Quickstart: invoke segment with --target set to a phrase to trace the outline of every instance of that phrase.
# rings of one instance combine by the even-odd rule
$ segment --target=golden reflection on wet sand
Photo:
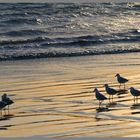
[[[98,101],[96,101],[93,90],[96,86],[107,98],[108,96],[105,92],[103,85],[107,83],[117,90],[119,87],[114,75],[119,72],[130,80],[126,85],[127,90],[131,85],[139,89],[140,89],[140,56],[138,53],[130,54],[116,55],[89,56],[87,57],[61,58],[57,58],[33,60],[0,62],[0,78],[1,76],[0,85],[0,90],[1,96],[5,91],[15,102],[11,107],[10,114],[12,115],[1,119],[0,122],[0,137],[18,137],[38,135],[44,135],[51,138],[80,137],[109,137],[124,136],[122,137],[140,136],[139,132],[140,128],[140,106],[133,106],[133,98],[128,90],[126,91],[114,96],[114,101],[118,104],[112,105],[108,105],[109,101],[107,99],[102,105],[109,108],[105,111],[97,111],[98,105]]]

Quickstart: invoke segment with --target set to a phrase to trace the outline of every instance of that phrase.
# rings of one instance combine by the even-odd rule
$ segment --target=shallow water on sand
[[[114,88],[119,89],[118,84],[114,76],[117,72],[129,79],[129,81],[126,86],[127,90],[131,85],[139,89],[140,89],[140,72],[139,74],[140,66],[140,57],[139,53],[129,53],[131,54],[115,55],[107,55],[83,57],[63,58],[56,58],[32,60],[14,61],[6,61],[0,62],[0,94],[6,93],[16,102],[11,107],[10,113],[11,115],[0,120],[0,137],[18,137],[38,135],[44,135],[51,138],[74,137],[110,137],[121,136],[126,137],[140,136],[139,132],[140,130],[140,106],[133,106],[133,98],[128,91],[119,95],[114,96],[114,100],[118,104],[111,106],[109,106],[108,111],[97,112],[98,105],[98,101],[96,101],[93,90],[96,86],[103,94],[108,97],[104,90],[103,84],[107,83]],[[104,108],[108,104],[108,100],[103,103]]]

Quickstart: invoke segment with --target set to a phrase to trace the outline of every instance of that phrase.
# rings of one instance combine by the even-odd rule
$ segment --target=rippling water
[[[106,54],[122,53],[135,52],[140,52],[140,3],[117,3],[119,4],[111,3],[56,3],[14,3],[16,4],[9,3],[4,4],[0,4],[0,60],[21,59],[48,57],[75,56],[85,55]]]

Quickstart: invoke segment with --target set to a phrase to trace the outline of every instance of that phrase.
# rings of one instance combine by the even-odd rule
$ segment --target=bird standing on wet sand
[[[109,95],[109,103],[112,98],[112,103],[113,101],[113,95],[117,94],[118,91],[108,86],[110,85],[106,84],[104,86],[106,91]],[[111,96],[111,97],[110,98],[110,96]]]
[[[11,100],[7,95],[8,94],[3,94],[1,98],[2,98],[2,101],[6,103],[8,107],[8,115],[9,113],[9,105],[13,104],[15,102]]]
[[[102,102],[107,99],[104,95],[99,92],[97,88],[94,89],[96,99],[99,101],[99,109],[100,107]]]
[[[138,96],[140,96],[140,91],[134,88],[135,87],[130,87],[130,92],[134,97],[134,104],[137,103],[138,103]]]
[[[124,90],[125,88],[125,83],[129,81],[129,80],[121,76],[119,75],[121,74],[116,74],[115,78],[116,76],[117,78],[118,83],[120,83],[119,88],[121,87],[121,84],[124,84]]]

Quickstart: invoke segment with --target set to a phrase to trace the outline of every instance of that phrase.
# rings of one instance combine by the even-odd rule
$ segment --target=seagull
[[[108,86],[110,85],[106,84],[104,85],[106,92],[109,94],[109,103],[111,98],[110,97],[111,95],[112,97],[112,103],[113,101],[113,95],[115,95],[118,91]]]
[[[7,106],[6,102],[0,101],[0,105],[1,115],[2,118],[2,110]]]
[[[138,102],[138,96],[140,96],[140,91],[134,88],[135,87],[130,87],[130,92],[134,97],[134,105],[136,101],[137,104]]]
[[[121,87],[121,84],[124,84],[124,90],[125,88],[125,83],[129,81],[129,80],[121,76],[119,75],[121,74],[116,74],[115,78],[116,76],[117,78],[118,83],[120,83],[119,88]]]
[[[104,95],[99,92],[97,88],[94,89],[96,99],[99,101],[99,109],[100,107],[102,102],[107,99]]]
[[[15,102],[11,100],[7,95],[8,94],[3,94],[1,98],[2,98],[2,101],[6,103],[8,107],[8,115],[9,113],[9,105],[13,104]]]

